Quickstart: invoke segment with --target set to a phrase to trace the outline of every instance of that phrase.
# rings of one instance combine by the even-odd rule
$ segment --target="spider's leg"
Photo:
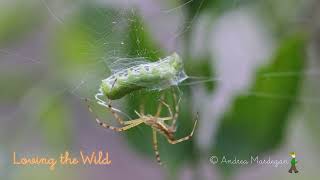
[[[172,120],[172,117],[170,116],[168,117],[159,117],[158,119],[162,121]]]
[[[107,108],[111,113],[114,118],[122,125],[126,124],[123,122],[125,122],[120,116],[115,109],[116,108],[113,108],[111,104],[111,100],[109,100],[108,104],[98,102],[98,104],[103,106]],[[90,112],[93,112],[91,107],[88,102],[88,101],[87,97],[85,100],[87,104],[88,108]]]
[[[110,111],[116,120],[122,125],[123,125],[125,124],[123,120],[119,115],[114,109],[111,104],[112,102],[109,98],[108,102],[107,107]],[[114,86],[118,79],[115,79],[112,85],[111,89],[113,89]]]
[[[139,106],[141,116],[142,114],[143,116],[145,112],[144,103],[141,103]]]
[[[179,112],[179,107],[181,100],[181,93],[179,89],[179,99],[177,99],[177,96],[173,88],[172,90],[173,98],[175,106],[175,113],[172,119],[171,129],[172,127],[173,131],[176,131],[176,123],[178,118]]]
[[[111,104],[112,101],[110,99],[108,102],[108,108],[116,120],[122,125],[126,124],[123,122],[125,122],[114,109]]]
[[[96,122],[101,126],[105,128],[113,130],[119,132],[127,130],[136,126],[144,122],[142,121],[144,120],[142,120],[135,122],[132,123],[123,127],[119,127],[121,128],[117,127],[111,126],[103,122],[101,122],[96,116]],[[130,122],[129,120],[128,122]]]
[[[134,120],[126,121],[125,120],[124,125],[128,125],[133,123],[137,123],[143,121],[140,119],[136,119]]]
[[[159,103],[155,117],[159,117],[162,109],[162,105],[163,105],[161,102],[162,101],[164,100],[164,94],[161,94],[160,100],[160,103]]]
[[[153,145],[156,158],[157,161],[159,165],[163,165],[162,164],[159,153],[157,139],[157,133],[155,129],[152,129],[153,137]]]
[[[123,124],[125,124],[128,126],[120,127],[121,128],[117,127],[111,126],[99,120],[100,119],[96,116],[95,118],[97,123],[101,126],[105,128],[112,129],[110,130],[118,131],[118,132],[127,130],[140,124],[144,121],[142,120],[138,120],[140,119],[129,121],[123,121]],[[93,110],[92,109],[89,104],[87,104],[88,106],[89,111],[94,114]],[[117,114],[116,112],[115,114]],[[86,100],[87,102],[87,99]]]
[[[190,139],[193,135],[195,128],[197,124],[198,118],[198,114],[197,112],[197,117],[194,124],[193,128],[191,132],[188,136],[175,140],[173,140],[169,138],[167,138],[168,142],[171,144],[176,144]]]
[[[166,106],[170,114],[171,119],[173,119],[174,118],[171,107],[165,102],[162,100],[160,100],[160,104],[161,103],[165,106]]]

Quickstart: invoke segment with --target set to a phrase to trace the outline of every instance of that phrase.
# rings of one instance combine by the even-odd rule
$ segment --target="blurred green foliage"
[[[224,155],[231,157],[236,157],[239,159],[246,159],[251,155],[258,155],[271,150],[278,146],[283,139],[284,132],[290,111],[295,103],[303,72],[306,55],[306,40],[304,35],[297,33],[283,40],[273,58],[270,64],[260,69],[257,73],[255,81],[250,90],[248,95],[244,95],[236,97],[230,109],[223,117],[216,136],[216,142],[213,146],[212,153],[222,157]],[[280,77],[276,76],[285,73],[291,73],[297,72],[296,76]],[[224,164],[223,169],[229,169],[235,166],[229,166]]]
[[[37,4],[32,1],[21,1],[13,2],[15,1],[8,3],[7,7],[1,7],[0,16],[0,43],[3,43],[8,42],[11,40],[18,39],[18,37],[20,37],[25,33],[34,28],[34,26],[39,25],[41,21],[42,19],[43,21],[43,16],[38,16],[38,13],[42,11],[38,3]]]
[[[96,63],[100,60],[108,55],[107,53],[116,49],[121,51],[119,38],[122,34],[121,31],[122,27],[115,28],[113,23],[119,15],[117,9],[110,8],[98,7],[91,3],[83,3],[72,16],[67,19],[65,23],[59,29],[56,35],[55,51],[54,55],[57,68],[64,68],[63,75],[68,77],[75,73],[83,74],[83,71],[87,71],[88,65]],[[113,32],[117,30],[116,34]],[[116,42],[118,42],[118,47],[116,43]]]
[[[39,124],[41,128],[40,128],[46,140],[46,142],[53,150],[58,151],[63,151],[69,148],[71,144],[71,139],[73,130],[71,124],[71,118],[69,106],[66,105],[66,102],[61,94],[53,96],[45,97],[42,98],[40,103],[41,107],[39,107],[39,114],[40,120]]]
[[[129,34],[128,43],[129,45],[127,49],[130,57],[144,57],[148,58],[148,60],[152,61],[156,61],[160,58],[166,56],[158,42],[155,41],[150,33],[148,28],[144,23],[141,17],[137,12],[133,11],[132,17],[130,18],[131,20],[128,28]]]
[[[250,154],[260,154],[276,148],[282,142],[284,132],[288,123],[288,117],[297,97],[301,79],[300,74],[294,77],[286,77],[268,76],[268,74],[274,74],[286,72],[303,72],[305,65],[305,50],[307,43],[305,36],[299,33],[293,33],[287,39],[277,35],[281,42],[272,59],[257,72],[248,94],[235,97],[229,109],[220,120],[218,131],[210,150],[204,154],[200,154],[194,138],[190,141],[175,145],[169,144],[166,139],[159,135],[160,156],[172,175],[187,162],[196,167],[202,156],[206,158],[211,154],[236,156],[240,158],[246,157]],[[85,73],[93,74],[96,83],[107,76],[105,64],[101,65],[100,61],[104,62],[111,57],[146,57],[151,61],[155,61],[168,55],[162,46],[153,38],[152,34],[140,14],[135,11],[125,11],[99,5],[92,2],[83,2],[72,15],[64,20],[51,40],[55,42],[52,54],[53,63],[48,66],[54,69],[54,73],[45,77],[48,83],[43,83],[42,86],[55,86],[64,90],[79,84]],[[41,130],[47,143],[54,149],[60,149],[72,143],[72,136],[71,111],[68,105],[70,97],[63,93],[49,92],[44,96],[40,96],[41,100],[33,102],[33,106],[37,107]],[[42,16],[37,16],[39,11],[21,2],[19,14],[9,8],[4,11],[0,12],[0,42],[7,42],[35,25]],[[187,16],[186,27],[200,16],[196,15],[207,12],[212,13],[216,17],[239,4],[243,5],[257,3],[252,0],[195,0],[186,4]],[[139,110],[141,105],[144,105],[146,114],[155,114],[162,93],[166,94],[166,101],[169,105],[174,106],[171,89],[162,92],[152,91],[138,91],[127,96],[125,103],[125,108],[131,117],[136,117],[134,110]],[[193,76],[213,78],[214,73],[212,58],[208,55],[193,59],[189,52],[193,45],[189,42],[193,26],[184,35],[184,46],[186,54],[180,54],[184,60],[187,74]],[[199,109],[193,109],[192,86],[181,86],[179,91],[183,92],[178,121],[178,127],[176,138],[183,137],[189,134],[193,126],[195,112]],[[152,132],[150,127],[142,125],[126,132],[126,138],[131,146],[142,154],[147,155],[155,161],[152,143]],[[5,95],[1,95],[1,99],[7,98],[9,93],[14,100],[20,98],[19,93],[37,83],[18,74],[16,76],[1,76],[0,83],[10,79],[13,83],[2,89]],[[287,19],[281,15],[282,10],[278,6],[278,1],[266,1],[272,4],[258,7],[264,9],[263,12],[275,12],[268,16],[271,23],[275,17],[274,31],[281,32],[286,32]],[[81,88],[87,89],[86,94],[81,96],[92,95],[97,91],[99,84],[87,84]],[[209,93],[214,93],[215,84],[212,82],[204,83]],[[226,172],[231,172],[230,166],[220,167]],[[160,116],[168,116],[168,111],[164,109]],[[293,11],[297,8],[293,5]],[[183,0],[182,3],[190,2]],[[283,35],[285,33],[274,33]]]
[[[192,76],[194,77],[190,77],[191,82],[187,80],[187,83],[194,83],[200,85],[204,84],[208,93],[212,93],[214,89],[215,85],[215,81],[214,81],[208,77],[214,77],[214,69],[213,69],[211,57],[208,55],[206,56],[205,56],[194,58],[186,59],[185,64],[185,68],[186,72]],[[192,78],[195,77],[195,79]]]
[[[188,12],[188,18],[191,19],[198,15],[202,13],[208,12],[213,15],[216,15],[225,12],[230,9],[249,4],[250,3],[254,3],[260,0],[195,0],[190,2],[190,0],[179,0],[183,3],[180,4],[187,3],[187,8],[186,8]]]
[[[148,57],[152,60],[157,60],[160,58],[165,56],[158,44],[151,36],[147,26],[143,24],[139,16],[136,15],[129,27],[130,37],[130,45],[128,51],[136,55]],[[196,156],[192,156],[195,152],[195,148],[192,141],[177,145],[172,145],[168,143],[166,139],[158,135],[159,147],[162,160],[166,165],[172,175],[184,162],[192,160]],[[145,109],[145,113],[154,115],[159,104],[159,100],[162,93],[165,92],[149,91],[145,90],[145,91],[136,92],[130,95],[127,99],[127,111],[130,112],[130,116],[135,117],[134,110],[139,110],[141,105],[143,105]],[[131,145],[144,154],[148,154],[155,159],[155,156],[153,151],[152,136],[152,131],[150,127],[143,125],[142,126],[128,131],[127,137]],[[181,105],[180,117],[178,118],[180,130],[176,134],[177,138],[186,136],[191,132],[193,124],[192,115],[190,107],[191,103],[190,100],[184,99]],[[166,102],[173,107],[172,92],[170,90],[165,91],[166,97]],[[164,107],[161,116],[165,117],[169,115],[168,110],[167,112]]]
[[[0,76],[0,83],[4,85],[2,86],[1,87],[1,92],[0,97],[2,101],[16,101],[22,98],[23,94],[21,93],[21,89],[25,90],[23,91],[28,91],[32,86],[34,81],[32,80],[35,80],[29,77],[31,76],[22,76],[22,74],[18,73],[17,74],[1,73]],[[20,82],[18,83],[8,83],[8,79],[9,79],[13,82]]]

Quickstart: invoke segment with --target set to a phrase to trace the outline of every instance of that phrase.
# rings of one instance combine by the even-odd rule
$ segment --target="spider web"
[[[123,29],[129,26],[131,22],[136,21],[135,16],[140,16],[145,23],[145,27],[138,25],[134,26],[132,30],[139,30],[142,28],[149,28],[145,31],[151,31],[152,35],[157,42],[163,46],[159,48],[165,49],[167,56],[175,51],[181,52],[188,51],[180,44],[183,43],[183,36],[193,29],[197,33],[195,27],[201,23],[201,18],[207,18],[200,16],[199,12],[202,7],[204,0],[203,0],[196,9],[194,17],[189,20],[185,20],[183,9],[193,1],[188,1],[179,5],[163,5],[159,4],[155,9],[151,9],[148,4],[137,4],[143,7],[136,9],[130,4],[126,3],[122,4],[115,14],[109,14],[98,9],[96,10],[102,18],[109,19],[111,28],[102,28],[98,34],[104,34],[95,41],[89,43],[94,47],[102,48],[104,53],[98,57],[94,56],[92,52],[88,52],[88,57],[94,57],[99,63],[93,62],[93,68],[88,70],[82,70],[86,73],[81,80],[77,79],[73,80],[70,92],[82,99],[87,97],[91,97],[96,93],[102,79],[105,79],[113,71],[117,71],[132,66],[146,63],[146,59],[150,59],[157,60],[166,56],[158,56],[160,49],[153,52],[142,46],[142,39],[137,35],[132,39],[135,45],[130,44],[129,35],[123,32]],[[195,95],[196,102],[194,106],[197,110],[205,103],[209,106],[218,107],[215,111],[211,111],[213,117],[221,117],[221,112],[225,112],[227,108],[232,101],[234,96],[241,94],[248,96],[253,96],[262,98],[266,100],[281,101],[294,101],[298,104],[306,105],[307,108],[320,104],[319,95],[311,89],[302,92],[298,98],[288,95],[247,90],[255,75],[256,69],[269,62],[256,60],[257,59],[270,59],[269,54],[274,51],[268,41],[268,38],[260,39],[267,42],[265,46],[268,52],[261,51],[264,47],[256,50],[263,55],[252,58],[248,56],[244,63],[239,63],[231,60],[227,66],[223,63],[217,63],[217,74],[213,77],[198,77],[192,74],[187,74],[190,76],[189,80],[180,84],[181,87],[186,86],[192,86],[197,92],[200,88],[200,95]],[[319,77],[318,64],[312,68],[308,67],[302,72],[277,72],[265,74],[261,78],[298,78],[302,75],[304,78],[303,82],[311,82]],[[208,97],[203,92],[203,83],[217,80],[218,87],[214,93],[213,98],[207,101],[203,101]],[[245,16],[249,15],[240,10],[230,15],[242,17],[245,19],[235,19],[235,24],[234,29],[237,25],[237,21],[249,22],[248,26],[252,25],[256,21]],[[218,47],[213,53],[213,57],[217,56],[218,61],[224,61],[225,55],[219,56],[219,50],[222,54],[226,53]],[[139,50],[129,53],[125,50],[131,46],[135,46]],[[235,70],[231,72],[233,68],[229,66],[241,67],[247,70],[243,72]],[[212,130],[207,129],[202,131],[205,138]],[[235,0],[232,5],[236,10],[240,0]],[[265,36],[264,31],[256,36],[253,31],[253,37]],[[84,28],[92,29],[94,27],[87,23]],[[242,43],[241,37],[231,35],[234,39],[238,39]],[[223,33],[214,39],[230,35]],[[236,58],[244,55],[235,51]],[[217,46],[226,42],[228,40],[222,39]],[[206,34],[206,32],[199,30],[198,34]],[[220,98],[226,99],[224,103],[219,101]],[[200,41],[199,46],[205,49]],[[216,26],[224,26],[217,22]],[[202,123],[209,128],[209,124]],[[229,19],[228,14],[224,18]],[[160,33],[167,29],[166,33]],[[251,52],[245,48],[244,51]],[[142,8],[147,5],[149,8]],[[257,43],[253,40],[252,44]],[[246,31],[243,35],[246,36]],[[198,52],[191,52],[195,54]],[[203,51],[202,49],[197,51]]]
[[[184,49],[181,44],[182,38],[190,29],[202,24],[198,19],[206,19],[198,13],[202,5],[201,2],[194,16],[191,20],[185,20],[183,9],[194,0],[186,1],[182,4],[165,4],[145,2],[134,4],[123,2],[118,4],[102,1],[93,2],[98,6],[94,6],[80,19],[86,19],[86,21],[76,22],[79,29],[90,33],[95,36],[78,42],[78,47],[84,55],[83,63],[78,67],[69,69],[65,72],[66,78],[58,78],[59,84],[64,88],[57,88],[60,93],[69,93],[81,100],[87,98],[95,102],[94,96],[97,92],[102,79],[104,79],[112,73],[112,70],[117,71],[135,65],[147,63],[146,59],[158,60],[164,56],[158,56],[160,49],[152,52],[145,48],[141,47],[142,41],[139,36],[135,36],[134,41],[130,41],[130,35],[125,30],[135,19],[137,15],[141,17],[157,42],[161,45],[168,55],[176,51],[180,52],[189,51]],[[199,95],[195,95],[199,101],[195,103],[195,106],[202,107],[203,101],[208,96],[203,94],[203,90],[201,86],[204,82],[217,81],[218,86],[222,84],[225,89],[221,88],[216,94],[215,98],[221,99],[225,98],[230,101],[232,97],[240,92],[247,95],[256,96],[277,101],[287,100],[288,101],[293,100],[298,103],[312,106],[320,104],[319,94],[310,88],[297,98],[283,95],[249,91],[247,90],[252,76],[258,66],[265,62],[248,67],[243,66],[243,68],[248,68],[248,75],[243,79],[239,78],[233,69],[222,65],[217,67],[218,73],[213,77],[198,77],[192,74],[187,74],[191,77],[189,81],[180,85],[183,86],[190,86],[200,91]],[[51,24],[50,28],[60,31],[68,30],[76,17],[82,15],[79,12],[83,6],[83,1],[65,3],[57,2],[59,3],[41,0],[41,4],[44,10],[48,13]],[[67,59],[60,61],[56,59],[49,59],[27,56],[22,53],[14,51],[9,48],[0,48],[1,56],[18,59],[17,61],[4,61],[3,64],[9,64],[23,68],[26,66],[34,68],[53,67],[57,70]],[[314,66],[307,67],[304,72],[281,72],[265,74],[263,78],[295,78],[302,73],[305,79],[314,82],[319,76],[318,69],[319,65],[316,62]],[[198,51],[205,49],[201,43],[196,43],[199,40],[195,39],[195,52],[191,52],[191,54],[197,54],[197,46],[201,47]],[[226,108],[228,106],[211,98],[212,101],[217,101],[215,105]],[[203,29],[198,32],[196,28],[195,34],[199,34],[201,42],[201,35],[206,34]],[[131,52],[126,51],[132,46],[137,46],[138,50]],[[237,8],[240,0],[234,0],[233,6]],[[132,30],[141,30],[142,26],[135,26]],[[210,102],[205,102],[207,106],[211,106]],[[317,85],[309,84],[312,87]],[[226,111],[220,109],[216,111]],[[262,58],[268,59],[267,56]]]
[[[149,59],[154,61],[164,57],[159,56],[157,55],[160,50],[149,52],[146,48],[140,47],[142,42],[139,36],[134,34],[135,40],[130,39],[128,32],[124,30],[133,22],[137,21],[137,15],[143,21],[147,19],[169,17],[178,15],[182,17],[182,13],[181,9],[184,5],[180,5],[171,10],[163,10],[167,8],[156,8],[153,13],[138,12],[140,8],[133,8],[135,5],[129,3],[117,4],[113,4],[109,2],[95,2],[101,6],[107,7],[109,6],[117,10],[106,11],[102,8],[93,7],[94,9],[94,18],[91,17],[90,21],[79,25],[80,27],[91,32],[93,34],[98,36],[98,38],[92,41],[80,42],[85,44],[84,47],[92,47],[93,51],[85,50],[83,53],[87,54],[87,57],[91,59],[88,64],[83,66],[85,69],[81,69],[80,78],[73,79],[69,82],[72,83],[70,92],[82,99],[85,97],[92,97],[99,86],[102,80],[106,78],[115,72],[137,65],[150,63]],[[60,11],[54,9],[52,4],[45,1],[42,1],[52,19],[57,22],[58,26],[66,27],[73,15],[77,13],[77,4],[71,4],[75,10],[71,14],[69,10],[67,15],[61,15]],[[176,30],[168,32],[166,36],[173,42],[169,45],[175,44],[178,40],[178,37],[187,31],[189,27],[182,29],[178,23],[173,22],[170,28],[174,27]],[[135,46],[139,49],[134,52],[128,52],[129,46]],[[139,24],[132,27],[133,31],[145,28]],[[104,19],[105,23],[102,27],[96,27],[102,22],[95,19]],[[171,47],[167,52],[172,52],[179,47]],[[101,50],[99,55],[95,55],[97,49]],[[185,5],[191,3],[186,1]],[[80,3],[79,8],[83,8]],[[92,86],[96,89],[91,90]],[[131,45],[133,41],[135,45]]]
[[[70,73],[66,73],[64,92],[67,92],[81,99],[88,98],[94,101],[93,97],[97,92],[102,79],[104,79],[114,72],[136,65],[148,63],[147,59],[157,60],[164,57],[158,55],[160,49],[153,52],[148,51],[148,49],[141,47],[142,39],[137,35],[130,39],[130,34],[125,30],[132,22],[137,21],[136,17],[139,16],[145,23],[145,28],[141,25],[137,25],[132,28],[134,30],[140,30],[144,28],[152,33],[152,37],[160,44],[167,54],[177,51],[185,51],[181,45],[181,39],[192,27],[201,26],[201,19],[207,18],[200,16],[199,12],[205,0],[202,0],[196,10],[194,17],[187,21],[185,19],[183,9],[194,1],[193,0],[187,1],[181,4],[161,4],[158,1],[153,4],[149,2],[131,3],[126,2],[114,3],[110,1],[96,1],[91,4],[84,1],[64,3],[65,2],[52,2],[41,0],[40,4],[48,15],[53,27],[62,31],[74,28],[69,24],[77,23],[76,27],[83,31],[88,32],[93,36],[78,42],[80,54],[84,54],[84,63],[73,71],[67,69]],[[244,94],[277,100],[293,100],[294,97],[276,94],[271,94],[263,92],[254,92],[246,90],[250,83],[250,78],[235,80],[230,75],[228,68],[222,65],[214,77],[197,77],[192,74],[188,74],[190,77],[188,81],[181,84],[181,86],[192,86],[196,87],[206,82],[215,81],[219,84],[225,84],[226,89],[220,91],[235,91],[230,94],[223,93],[218,95],[227,96],[231,97],[240,91]],[[48,66],[52,65],[59,69],[68,58],[61,61],[55,59],[51,62],[47,62],[43,59],[30,57],[24,55],[7,48],[1,48],[0,51],[3,56],[19,59],[14,65],[23,64],[34,67]],[[265,78],[296,78],[302,72],[278,72],[264,75]],[[313,94],[308,96],[308,94],[301,96],[296,100],[298,103],[315,104],[320,104],[318,96]],[[306,78],[313,79],[319,77],[318,70],[308,68],[302,73]],[[129,46],[135,46],[139,48],[133,52],[128,52]],[[251,75],[260,64],[249,67],[243,67],[251,69]],[[236,10],[240,0],[234,0],[232,5]],[[195,34],[206,34],[203,30],[199,32],[195,29]],[[206,48],[200,43],[195,49],[199,46],[201,51]],[[74,22],[78,19],[84,19],[84,21]],[[196,50],[190,54],[198,54]],[[233,90],[227,88],[234,86]]]
[[[147,25],[156,38],[163,47],[169,53],[174,51],[178,51],[182,48],[179,44],[182,36],[194,27],[194,23],[200,23],[196,20],[201,18],[198,12],[203,4],[204,0],[200,3],[194,16],[190,21],[185,22],[183,15],[183,8],[194,1],[191,0],[179,5],[172,5],[155,3],[156,8],[152,9],[142,7],[150,5],[143,2],[134,4],[126,2],[116,3],[112,3],[108,1],[96,1],[97,6],[93,7],[95,12],[95,17],[104,19],[105,24],[99,26],[100,21],[93,19],[86,20],[91,23],[80,23],[79,27],[92,32],[99,38],[83,41],[83,53],[92,60],[88,62],[81,71],[82,76],[69,80],[70,86],[68,91],[83,98],[84,97],[92,96],[92,91],[83,93],[82,90],[86,91],[90,87],[98,87],[101,80],[106,78],[113,70],[117,71],[131,66],[146,63],[148,62],[144,59],[150,59],[150,54],[156,54],[159,52],[147,52],[147,49],[140,49],[132,54],[126,51],[130,45],[128,34],[123,29],[127,28],[131,21],[135,21],[135,15],[141,16],[143,20],[148,21]],[[84,3],[84,1],[66,3],[56,2],[52,3],[44,0],[40,0],[41,4],[47,12],[52,21],[56,23],[54,26],[58,26],[63,28],[67,28],[68,24]],[[3,56],[21,59],[13,64],[21,63],[30,65],[35,67],[38,64],[48,64],[43,59],[28,57],[24,55],[7,48],[1,48],[0,51]],[[219,73],[216,77],[194,77],[194,81],[182,85],[194,85],[209,81],[224,81],[226,79],[219,77]],[[250,94],[267,98],[284,99],[290,99],[290,96],[282,96],[275,94],[266,94],[262,92],[243,92],[246,94]],[[271,74],[266,74],[265,77],[281,78],[290,76],[295,77],[299,72],[278,72]],[[308,69],[303,72],[304,76],[313,78],[318,77],[318,69]],[[302,97],[297,101],[304,103],[319,103],[318,98],[312,97]],[[99,7],[111,7],[115,9],[115,12],[108,11],[98,8]],[[153,23],[152,20],[164,19],[167,24]],[[134,42],[137,47],[141,44],[141,39],[137,36]],[[167,28],[170,28],[165,35],[158,32]],[[236,8],[240,0],[234,0],[232,5]],[[100,49],[100,55],[95,55],[96,49]],[[140,6],[140,12],[133,7]],[[169,22],[170,19],[178,19],[174,22]],[[144,28],[141,26],[135,27],[135,29]],[[85,49],[92,46],[91,50]]]
[[[149,53],[146,53],[146,49],[139,50],[132,54],[128,54],[125,49],[129,46],[128,35],[121,37],[124,26],[127,26],[130,21],[134,21],[134,16],[138,14],[147,21],[154,18],[162,18],[164,15],[167,19],[171,19],[171,14],[175,14],[172,16],[180,16],[180,23],[174,22],[168,26],[176,28],[174,30],[169,32],[164,39],[174,41],[169,43],[175,47],[169,47],[169,48],[164,45],[168,52],[179,50],[181,47],[178,46],[179,41],[179,37],[183,36],[196,22],[195,22],[199,16],[198,12],[196,12],[194,17],[188,22],[184,22],[182,9],[194,0],[189,0],[182,4],[178,5],[170,5],[174,7],[166,8],[161,6],[168,6],[169,5],[157,4],[161,7],[153,9],[141,10],[147,12],[137,13],[137,9],[131,8],[135,6],[143,6],[143,4],[134,5],[127,2],[123,2],[118,4],[105,1],[97,1],[97,6],[102,6],[106,7],[110,6],[116,9],[116,13],[105,12],[98,8],[94,7],[98,17],[99,16],[105,20],[105,24],[98,30],[93,27],[100,22],[90,18],[91,24],[82,24],[81,28],[92,31],[96,34],[101,35],[97,40],[82,42],[84,44],[89,44],[89,47],[95,47],[92,49],[103,48],[103,54],[101,55],[95,56],[93,52],[85,50],[83,53],[88,54],[88,57],[92,58],[92,61],[88,63],[88,71],[84,70],[84,74],[95,70],[93,66],[105,66],[105,74],[109,74],[106,69],[117,70],[140,64],[147,63],[145,59],[149,59],[152,57],[143,56]],[[77,13],[77,9],[81,8],[81,4],[86,4],[82,1],[63,4],[51,3],[44,0],[39,1],[52,19],[57,24],[53,26],[67,26],[69,20],[73,18],[72,16]],[[45,61],[38,58],[32,58],[6,48],[2,48],[0,52],[5,56],[12,56],[17,58],[24,62],[34,65]],[[299,72],[281,72],[276,74],[276,76],[293,76]],[[314,76],[316,70],[307,70],[304,74]],[[199,77],[206,81],[211,81],[212,77]],[[233,6],[235,7],[239,4],[239,0],[234,0]],[[136,37],[135,44],[139,47],[139,37]],[[202,3],[200,3],[198,10],[202,7]],[[158,26],[153,24],[152,24],[147,27]],[[217,76],[214,81],[220,79]],[[84,83],[81,80],[77,83]],[[143,27],[134,27],[137,29]],[[153,32],[157,30],[151,29]],[[270,77],[272,75],[265,75]],[[111,25],[111,28],[107,27]],[[153,13],[148,12],[153,11]]]

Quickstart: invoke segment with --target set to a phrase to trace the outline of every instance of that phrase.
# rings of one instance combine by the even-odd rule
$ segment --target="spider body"
[[[174,138],[175,129],[173,129],[167,125],[164,121],[168,119],[166,119],[158,117],[154,117],[150,115],[144,116],[143,114],[141,118],[144,119],[144,123],[149,126],[153,129],[159,133],[163,135],[168,139],[172,140],[173,142]]]
[[[109,100],[109,104],[104,106],[111,112],[114,117],[123,127],[115,127],[110,125],[103,122],[96,116],[95,121],[101,126],[105,128],[113,130],[118,132],[125,131],[129,129],[137,126],[144,123],[152,128],[153,146],[157,161],[160,164],[162,164],[160,159],[159,150],[158,152],[157,133],[158,133],[166,137],[167,141],[171,144],[176,144],[188,140],[192,138],[197,123],[198,117],[198,113],[192,130],[190,134],[186,136],[179,139],[175,139],[174,134],[176,131],[176,123],[178,118],[179,110],[179,105],[181,98],[177,99],[177,98],[174,92],[173,97],[175,104],[175,112],[173,113],[172,109],[164,100],[164,95],[161,96],[159,105],[158,105],[156,115],[145,114],[143,106],[140,107],[140,112],[135,111],[138,117],[138,118],[132,120],[126,121],[123,120],[118,113],[115,108],[113,108],[111,104],[111,100]],[[167,108],[170,115],[165,117],[160,117],[160,114],[164,105]],[[94,112],[89,105],[88,104],[89,112]],[[166,123],[171,120],[170,124]],[[99,103],[101,105],[105,105],[100,103]]]
[[[114,73],[106,79],[102,80],[101,86],[101,93],[105,95],[109,99],[113,100],[121,98],[127,94],[134,91],[147,88],[152,89],[164,89],[173,85],[176,85],[181,82],[187,78],[187,76],[184,71],[183,62],[177,53],[173,53],[172,55],[167,57],[156,62],[152,62],[138,65],[127,68]]]

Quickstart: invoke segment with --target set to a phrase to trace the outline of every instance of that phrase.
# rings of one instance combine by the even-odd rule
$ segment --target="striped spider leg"
[[[156,115],[154,116],[148,115],[150,116],[150,120],[149,120],[144,123],[150,126],[151,126],[153,135],[153,144],[157,162],[161,165],[161,161],[158,149],[157,137],[157,133],[159,133],[165,136],[170,144],[177,144],[190,139],[192,138],[193,134],[197,124],[199,114],[197,113],[194,124],[193,128],[190,134],[186,136],[179,139],[175,139],[174,136],[175,131],[176,133],[176,123],[178,118],[179,110],[179,105],[181,100],[181,96],[179,96],[179,100],[177,100],[177,98],[176,94],[173,89],[173,97],[175,104],[175,112],[173,115],[171,107],[165,102],[164,101],[164,97],[163,95],[161,96]],[[161,118],[160,115],[163,104],[168,109],[170,116]],[[173,121],[172,122],[170,126],[163,121],[169,120]]]
[[[110,110],[115,119],[119,120],[117,121],[124,127],[117,127],[111,126],[103,122],[96,116],[96,122],[101,126],[107,129],[110,129],[118,132],[125,131],[129,129],[137,126],[143,123],[151,127],[152,128],[153,144],[154,150],[156,157],[157,162],[161,165],[161,161],[158,148],[157,137],[157,133],[159,133],[166,137],[167,141],[171,144],[176,144],[190,139],[193,135],[198,119],[198,112],[197,114],[193,128],[190,134],[186,136],[179,139],[174,139],[174,134],[176,131],[176,124],[178,116],[179,111],[179,107],[180,97],[178,101],[175,93],[173,93],[173,98],[175,102],[175,112],[174,114],[171,108],[164,100],[164,95],[161,96],[159,104],[157,108],[157,111],[155,115],[145,114],[143,106],[140,106],[140,112],[135,111],[139,118],[132,120],[124,121],[118,113],[111,105],[111,102],[106,106],[108,110]],[[168,109],[170,116],[164,117],[160,117],[160,115],[163,105]],[[93,110],[88,103],[88,110],[93,113]],[[171,125],[169,125],[164,121],[172,121]]]

